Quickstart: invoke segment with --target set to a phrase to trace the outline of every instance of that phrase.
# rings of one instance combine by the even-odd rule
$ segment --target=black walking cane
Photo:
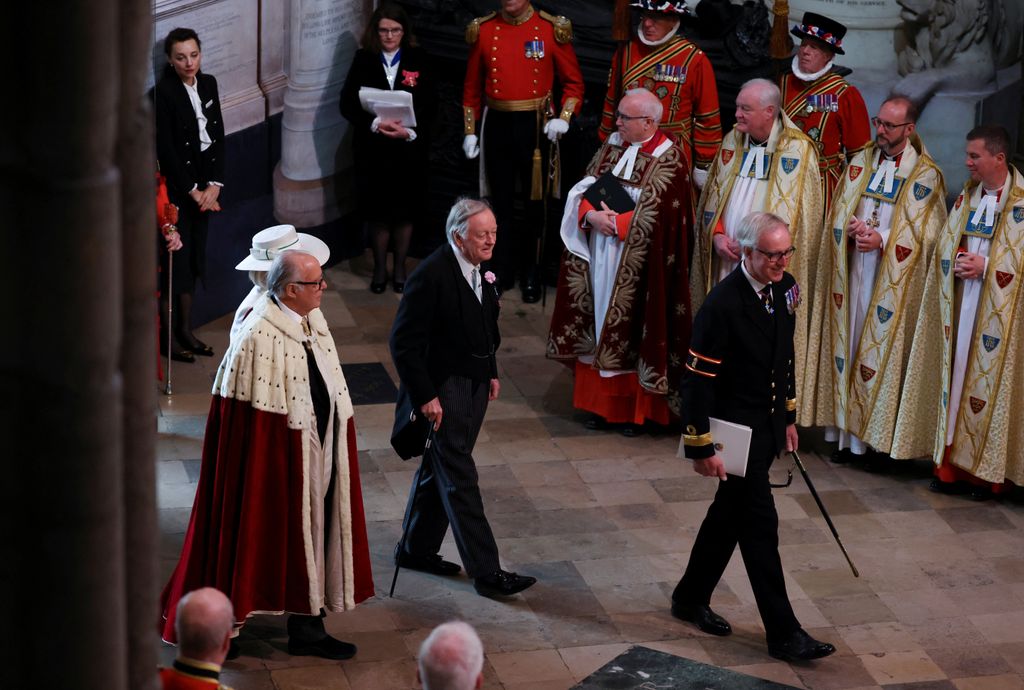
[[[797,452],[794,450],[790,452],[808,488],[838,545],[847,561],[855,577],[859,577],[859,573],[842,542],[836,529],[805,468]]]
[[[412,507],[412,498],[416,490],[418,483],[419,471],[416,472],[415,479],[412,483],[410,490],[410,495],[403,519],[402,528],[402,533],[398,544],[396,548],[395,561],[395,568],[389,592],[389,598],[393,598],[400,568],[399,561],[401,556],[404,552],[404,547],[406,540]],[[431,423],[425,443],[424,450],[424,456],[431,447],[435,431],[434,425]]]

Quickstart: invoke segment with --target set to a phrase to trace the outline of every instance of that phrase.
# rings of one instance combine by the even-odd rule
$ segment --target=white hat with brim
[[[236,270],[247,271],[268,271],[277,256],[287,251],[302,251],[313,255],[322,267],[328,260],[331,254],[328,245],[317,237],[304,233],[298,233],[293,225],[284,224],[270,227],[262,230],[253,236],[249,255],[236,266]]]

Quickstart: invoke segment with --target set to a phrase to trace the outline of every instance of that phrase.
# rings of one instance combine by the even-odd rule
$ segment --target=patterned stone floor
[[[226,665],[225,682],[239,690],[416,688],[414,656],[420,642],[434,625],[457,616],[477,626],[486,647],[485,688],[565,690],[635,644],[801,688],[892,688],[984,690],[1024,688],[1024,503],[1014,499],[980,504],[928,492],[928,463],[903,463],[887,476],[832,465],[819,454],[825,447],[806,432],[804,460],[862,576],[854,579],[799,476],[776,496],[787,585],[798,616],[809,632],[838,646],[836,656],[806,665],[780,663],[768,656],[750,587],[737,552],[712,603],[735,627],[731,638],[709,637],[669,616],[669,595],[681,572],[715,486],[675,457],[676,437],[625,438],[617,433],[586,431],[570,405],[571,379],[568,370],[543,358],[547,317],[538,305],[523,305],[512,292],[504,300],[500,362],[503,397],[490,408],[476,451],[486,507],[506,568],[537,576],[539,584],[505,604],[478,597],[465,577],[447,579],[403,570],[394,599],[386,598],[392,572],[390,561],[414,467],[399,460],[389,448],[391,404],[356,407],[363,488],[378,596],[349,613],[328,616],[328,631],[359,646],[358,656],[343,663],[288,656],[282,619],[254,617],[242,632],[242,657]],[[194,365],[175,364],[173,397],[160,396],[158,462],[162,579],[176,562],[194,494],[215,357]],[[358,260],[328,271],[331,284],[322,304],[345,363],[381,362],[394,378],[386,341],[399,296],[370,294],[365,262]],[[230,319],[226,317],[199,331],[223,355]],[[458,561],[450,536],[442,554]],[[175,651],[161,644],[160,658],[167,664]],[[789,462],[778,463],[780,479]]]

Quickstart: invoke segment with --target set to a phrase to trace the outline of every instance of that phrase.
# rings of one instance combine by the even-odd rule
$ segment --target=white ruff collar
[[[642,29],[638,24],[637,31],[638,39],[644,44],[650,47],[656,47],[665,43],[674,37],[680,25],[680,21],[677,20],[674,27],[663,37],[655,41],[650,41],[645,38],[642,31]]]
[[[831,60],[819,71],[814,73],[808,74],[803,73],[799,68],[798,61],[798,56],[794,55],[791,67],[793,74],[802,81],[809,82],[815,81],[829,72],[833,66],[833,61]]]

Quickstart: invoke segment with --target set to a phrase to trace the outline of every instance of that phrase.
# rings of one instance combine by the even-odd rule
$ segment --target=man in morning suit
[[[493,273],[481,273],[480,264],[490,259],[496,242],[497,222],[487,203],[463,197],[451,208],[446,225],[447,243],[426,258],[410,276],[390,335],[390,349],[403,389],[401,395],[408,395],[415,408],[434,425],[435,435],[414,478],[406,513],[404,549],[395,553],[397,565],[440,575],[456,575],[460,566],[442,559],[438,552],[450,523],[462,562],[478,593],[485,596],[510,596],[536,583],[535,578],[501,570],[496,543],[484,512],[472,451],[490,400],[496,400],[500,391],[495,354],[500,342],[498,327],[499,302]]]
[[[766,632],[769,654],[788,661],[821,658],[836,651],[832,645],[814,640],[799,625],[788,599],[778,548],[778,519],[769,484],[769,469],[778,452],[797,448],[794,346],[795,311],[799,303],[799,287],[785,268],[794,251],[790,233],[783,219],[770,213],[753,213],[742,219],[736,237],[743,257],[739,266],[714,287],[696,315],[681,388],[684,450],[699,474],[720,479],[716,495],[699,530],[686,571],[672,594],[672,614],[713,635],[730,635],[731,626],[709,608],[711,596],[738,544]],[[713,417],[752,428],[746,476],[727,475],[722,460],[717,454],[708,419]]]

